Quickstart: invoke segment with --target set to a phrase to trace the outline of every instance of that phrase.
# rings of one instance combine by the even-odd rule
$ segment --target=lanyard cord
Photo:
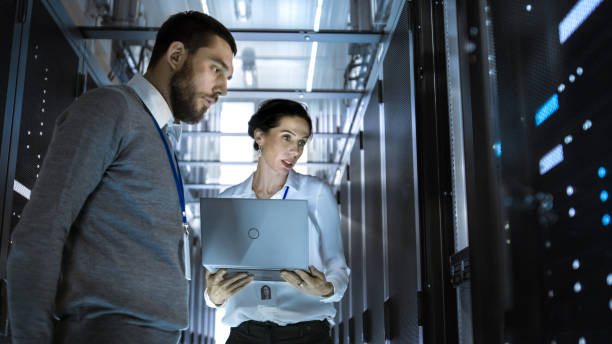
[[[286,186],[286,188],[282,199],[285,200],[288,193],[289,187],[290,186]]]
[[[151,114],[153,121],[164,144],[167,155],[173,174],[179,198],[182,215],[183,226],[185,230],[186,234],[189,234],[185,209],[185,203],[184,192],[181,173],[180,172],[180,168],[178,168],[178,162],[175,155],[171,153],[168,143],[162,130],[155,119]],[[176,167],[174,166],[176,161]]]

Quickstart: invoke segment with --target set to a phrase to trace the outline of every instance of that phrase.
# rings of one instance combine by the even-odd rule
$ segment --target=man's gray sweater
[[[112,86],[91,91],[78,99],[57,120],[53,138],[32,195],[13,234],[8,266],[8,290],[10,323],[14,344],[51,342],[55,319],[69,316],[73,319],[81,317],[91,318],[100,315],[125,315],[132,323],[176,332],[187,325],[187,290],[182,253],[182,222],[178,194],[165,148],[151,116],[136,93],[128,86]]]

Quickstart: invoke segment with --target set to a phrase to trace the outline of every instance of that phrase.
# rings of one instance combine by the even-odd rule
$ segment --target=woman
[[[306,199],[308,203],[310,245],[309,249],[310,265],[309,270],[282,271],[281,276],[286,282],[253,281],[253,276],[243,273],[224,279],[225,270],[221,269],[214,274],[206,272],[207,286],[205,298],[209,307],[224,307],[226,312],[223,322],[232,327],[227,343],[331,343],[329,327],[336,313],[333,303],[341,299],[346,289],[350,271],[346,264],[339,227],[339,220],[336,201],[328,185],[315,177],[298,174],[293,168],[303,152],[305,145],[312,133],[311,119],[302,105],[291,100],[275,99],[264,102],[250,119],[248,133],[254,140],[254,147],[260,154],[256,171],[245,181],[224,191],[219,197],[236,198],[280,199]]]

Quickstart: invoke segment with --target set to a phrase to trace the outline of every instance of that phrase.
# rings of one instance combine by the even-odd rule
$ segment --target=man
[[[181,329],[186,327],[188,314],[186,273],[183,247],[184,235],[180,175],[172,152],[172,132],[179,122],[196,123],[202,119],[206,110],[227,92],[227,81],[233,73],[232,59],[236,52],[235,42],[228,30],[214,19],[197,11],[175,14],[160,27],[147,73],[143,76],[137,76],[125,86],[114,86],[93,90],[77,100],[59,117],[38,182],[15,230],[8,265],[9,316],[13,343],[177,343]]]

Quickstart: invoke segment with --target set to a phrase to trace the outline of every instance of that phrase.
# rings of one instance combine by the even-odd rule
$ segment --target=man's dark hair
[[[228,43],[234,55],[237,53],[236,42],[228,29],[218,21],[212,17],[201,12],[193,11],[185,11],[170,16],[161,26],[157,34],[155,43],[150,60],[149,66],[155,66],[166,52],[172,42],[178,41],[183,43],[186,49],[191,53],[195,53],[199,48],[209,46],[214,35],[217,35]]]
[[[284,99],[272,99],[264,102],[260,105],[257,111],[251,118],[248,123],[248,133],[250,137],[254,138],[254,133],[256,129],[259,129],[266,133],[271,129],[279,126],[280,120],[284,117],[296,117],[303,118],[307,123],[309,127],[310,135],[312,135],[312,121],[307,111],[303,105],[295,101]],[[253,145],[255,150],[259,150],[259,146],[255,141]]]

